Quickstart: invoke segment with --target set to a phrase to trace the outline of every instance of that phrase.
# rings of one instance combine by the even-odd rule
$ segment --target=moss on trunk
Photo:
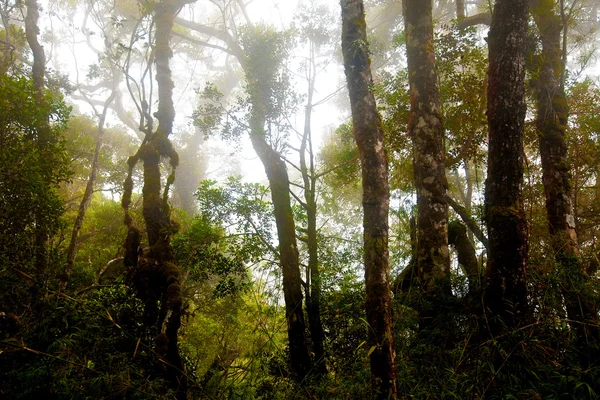
[[[392,326],[391,303],[391,294],[389,278],[388,223],[389,203],[388,160],[383,141],[383,130],[372,89],[373,84],[369,59],[364,6],[362,0],[341,0],[342,18],[342,48],[344,65],[352,112],[353,132],[359,151],[362,170],[363,198],[363,231],[366,298],[365,305],[368,325],[368,343],[373,394],[375,399],[395,399],[397,395],[395,350]]]

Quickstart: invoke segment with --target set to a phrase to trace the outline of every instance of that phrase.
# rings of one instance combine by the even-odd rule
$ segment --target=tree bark
[[[564,283],[563,294],[569,319],[576,322],[574,326],[581,340],[590,333],[584,328],[586,320],[594,320],[594,310],[583,297],[578,296],[587,277],[580,258],[573,211],[569,164],[567,157],[566,128],[568,117],[568,106],[562,83],[563,53],[561,46],[562,18],[554,12],[555,0],[533,0],[531,6],[532,14],[540,33],[540,39],[542,44],[541,65],[535,94],[537,110],[536,127],[538,133],[543,175],[543,180],[549,231],[552,238],[552,248]]]
[[[368,53],[364,7],[362,0],[341,0],[342,20],[342,48],[345,71],[351,104],[354,136],[359,150],[362,170],[363,202],[364,255],[366,296],[366,311],[368,326],[368,341],[370,357],[372,390],[376,399],[395,399],[397,395],[395,351],[392,326],[390,281],[389,276],[388,227],[389,200],[388,161],[383,141],[383,130],[372,89],[373,84]]]
[[[489,26],[491,22],[492,16],[490,12],[484,12],[478,14],[472,15],[474,16],[465,17],[459,20],[457,25],[460,30],[463,30],[469,27],[477,25],[487,25]]]
[[[447,185],[444,160],[443,130],[440,101],[437,85],[437,77],[433,39],[432,2],[419,0],[404,0],[403,3],[407,48],[411,109],[408,126],[408,131],[413,141],[415,185],[417,192],[417,265],[420,284],[425,293],[441,290],[441,293],[450,294],[449,276],[450,272],[450,263],[448,247],[448,204],[446,199]]]
[[[489,246],[487,272],[487,286],[485,292],[485,304],[492,318],[498,317],[510,328],[516,327],[526,317],[527,301],[526,274],[528,243],[527,238],[527,222],[523,207],[522,189],[523,181],[523,133],[526,108],[524,96],[525,44],[528,16],[528,0],[496,0],[489,36],[488,104],[487,109],[489,134],[488,167],[485,200],[485,215],[488,228]],[[497,332],[501,325],[492,321],[492,333]]]
[[[487,238],[477,223],[475,222],[466,208],[460,205],[453,199],[449,196],[447,196],[447,202],[461,218],[466,225],[479,241],[483,244],[486,249],[488,248],[488,240]]]

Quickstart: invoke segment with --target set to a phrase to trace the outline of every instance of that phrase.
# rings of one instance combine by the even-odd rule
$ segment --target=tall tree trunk
[[[584,328],[586,320],[591,320],[595,314],[593,309],[584,298],[578,295],[585,280],[586,276],[579,254],[573,209],[565,129],[568,117],[568,105],[561,80],[563,68],[561,41],[562,24],[561,17],[554,12],[555,0],[533,0],[531,10],[540,33],[540,39],[542,44],[541,67],[536,93],[537,112],[536,127],[538,132],[543,174],[543,180],[549,231],[552,238],[552,248],[565,285],[563,293],[569,319],[573,321],[581,339],[591,332],[587,332]]]
[[[185,399],[187,395],[187,380],[178,347],[178,331],[181,325],[182,303],[180,280],[180,270],[175,263],[173,251],[170,241],[173,230],[171,225],[168,198],[169,189],[174,180],[178,157],[169,139],[172,130],[175,113],[172,97],[174,85],[168,61],[172,55],[170,40],[174,17],[183,3],[179,0],[166,0],[155,5],[154,12],[155,30],[155,53],[156,79],[158,86],[158,109],[155,115],[158,120],[158,127],[142,145],[136,154],[129,161],[129,175],[126,181],[123,202],[126,213],[125,221],[129,227],[124,264],[131,269],[130,278],[139,296],[144,302],[144,323],[156,330],[155,351],[160,357],[164,357],[164,377],[171,389],[176,390],[176,399]],[[139,234],[127,212],[131,197],[132,184],[131,173],[138,160],[143,160],[143,215],[148,237],[149,251],[144,257],[138,257],[141,251]],[[161,158],[169,159],[172,169],[163,192],[161,196],[161,181],[160,162]]]
[[[33,55],[32,77],[34,88],[37,94],[37,101],[41,105],[44,100],[45,76],[45,62],[46,62],[44,49],[39,42],[37,37],[41,31],[38,26],[39,12],[39,6],[36,0],[26,0],[26,4],[27,12],[25,18],[25,24],[26,38]],[[38,210],[35,217],[36,221],[35,232],[35,265],[40,275],[44,281],[47,279],[48,259],[47,243],[49,234],[44,219],[43,211]],[[36,144],[42,153],[49,139],[50,131],[48,120],[48,116],[42,116],[43,119],[37,122],[37,140]]]
[[[363,202],[364,255],[366,296],[366,313],[368,325],[368,342],[370,355],[371,377],[372,388],[376,399],[395,399],[397,395],[395,350],[392,327],[391,298],[389,275],[388,230],[389,198],[388,169],[388,160],[383,141],[383,130],[372,89],[373,84],[368,53],[364,7],[362,0],[341,0],[342,20],[342,47],[344,66],[352,111],[353,133],[359,150],[362,170]]]
[[[279,244],[279,254],[282,271],[283,285],[291,365],[292,370],[298,382],[302,382],[312,370],[312,364],[307,344],[306,329],[303,307],[302,281],[300,274],[300,265],[298,248],[296,240],[296,228],[291,206],[290,189],[290,183],[285,161],[269,142],[266,134],[265,127],[267,120],[267,111],[271,105],[271,90],[270,85],[277,79],[278,65],[270,65],[267,73],[256,68],[263,68],[262,64],[254,62],[255,55],[246,53],[247,49],[242,49],[228,34],[224,33],[228,46],[239,61],[246,76],[247,88],[250,98],[251,109],[249,123],[251,144],[263,165],[269,182]],[[275,57],[273,62],[282,62]],[[260,80],[256,76],[263,76]]]
[[[314,53],[311,61],[307,104],[305,114],[304,129],[300,151],[300,167],[303,179],[304,187],[305,208],[307,215],[307,244],[309,256],[308,265],[308,273],[310,280],[310,289],[306,299],[310,333],[314,349],[315,371],[320,377],[326,374],[326,368],[324,350],[324,334],[321,319],[320,305],[321,291],[321,281],[319,267],[317,230],[316,176],[312,143],[311,121],[315,80]],[[307,164],[306,155],[308,151],[309,161]]]
[[[116,95],[114,88],[111,94],[104,104],[103,113],[99,115],[98,130],[89,178],[81,201],[76,219],[74,224],[70,241],[66,257],[66,265],[59,282],[59,290],[64,291],[70,280],[75,259],[78,236],[84,221],[86,212],[91,200],[99,166],[99,159],[101,150],[103,143],[104,127],[108,109]]]
[[[490,316],[498,317],[510,327],[516,327],[525,316],[527,307],[526,272],[528,244],[527,239],[527,222],[523,207],[522,191],[523,179],[523,133],[526,108],[524,97],[525,49],[528,15],[528,0],[496,0],[488,39],[489,49],[488,100],[487,110],[489,133],[488,168],[485,201],[485,209],[489,243],[488,250],[487,283],[485,294],[485,306],[490,310]],[[492,332],[501,325],[492,323]]]
[[[263,71],[254,71],[257,63],[250,62],[250,54],[246,54],[240,45],[227,31],[223,31],[204,25],[177,19],[177,23],[201,33],[216,37],[226,45],[230,53],[236,57],[245,74],[250,96],[251,112],[249,124],[251,142],[255,151],[263,164],[270,186],[280,250],[280,260],[283,277],[283,285],[291,363],[291,367],[297,379],[302,382],[312,368],[305,331],[306,327],[302,306],[303,300],[298,250],[296,240],[295,224],[291,207],[290,192],[290,184],[285,162],[280,155],[267,141],[265,129],[267,109],[270,101],[270,92],[262,85],[270,85],[269,79],[276,79],[276,75],[265,80]],[[260,82],[255,77],[263,74],[263,78]],[[278,68],[268,67],[274,71]]]
[[[415,184],[417,192],[417,267],[421,286],[425,293],[432,294],[435,290],[447,295],[451,293],[449,284],[450,268],[448,245],[448,204],[446,199],[447,185],[444,160],[443,127],[440,112],[441,108],[437,83],[437,76],[433,43],[432,1],[403,0],[403,7],[405,24],[410,91],[411,111],[408,126],[408,130],[413,142]],[[430,318],[434,315],[424,315],[423,318]]]
[[[299,381],[303,381],[311,369],[311,362],[305,332],[306,327],[302,305],[303,299],[301,284],[300,267],[295,226],[291,205],[289,179],[285,163],[278,152],[267,143],[264,130],[267,100],[255,94],[251,98],[252,109],[250,123],[250,137],[252,144],[264,167],[270,186],[279,243],[280,260],[283,276],[283,285],[291,362],[292,369]]]

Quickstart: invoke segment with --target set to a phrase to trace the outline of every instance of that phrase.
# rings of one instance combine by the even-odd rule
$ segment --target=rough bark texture
[[[489,309],[491,318],[498,317],[510,327],[516,327],[525,316],[527,307],[526,272],[528,243],[527,238],[527,224],[523,206],[522,192],[523,174],[523,132],[526,107],[524,98],[525,46],[528,16],[528,0],[496,0],[488,41],[489,47],[488,102],[487,110],[489,134],[488,167],[485,202],[485,210],[489,243],[488,250],[487,283],[485,294],[485,306]]]
[[[413,141],[413,160],[417,198],[417,258],[418,274],[421,286],[426,293],[441,289],[443,293],[450,294],[449,280],[450,266],[448,247],[448,206],[446,198],[447,186],[444,161],[443,128],[441,116],[433,40],[432,1],[404,0],[403,3],[407,48],[411,109],[408,126],[408,131]]]
[[[354,136],[359,150],[362,170],[363,200],[364,255],[366,294],[366,312],[368,324],[368,343],[370,358],[372,387],[375,399],[395,399],[397,395],[396,380],[395,348],[393,339],[389,274],[388,233],[389,195],[387,154],[384,147],[382,126],[372,91],[372,78],[368,53],[364,7],[362,0],[341,0],[342,18],[342,48],[345,71],[351,104]]]
[[[173,230],[169,215],[168,194],[178,163],[178,157],[168,137],[172,133],[173,121],[175,115],[172,96],[174,86],[168,62],[171,56],[170,39],[174,16],[182,4],[177,1],[168,0],[155,5],[154,18],[156,27],[155,38],[155,59],[159,101],[158,110],[155,115],[158,120],[158,129],[144,141],[137,154],[129,159],[129,175],[125,183],[125,189],[122,202],[126,212],[125,221],[129,228],[124,264],[130,269],[129,278],[138,295],[144,302],[144,323],[156,331],[155,350],[164,362],[159,365],[169,386],[176,392],[176,398],[184,400],[187,396],[187,380],[178,347],[178,331],[181,325],[182,299],[180,283],[180,269],[176,266],[170,241]],[[131,176],[133,169],[139,159],[143,162],[144,185],[142,190],[143,200],[143,215],[148,237],[149,251],[145,255],[141,252],[139,231],[133,226],[132,220],[127,211],[131,198],[132,183]],[[173,170],[161,195],[161,181],[160,162],[161,158],[168,158]]]
[[[583,265],[580,259],[573,212],[569,165],[567,157],[566,130],[568,115],[568,105],[561,80],[563,68],[563,53],[561,46],[562,18],[555,13],[555,0],[533,0],[531,6],[532,15],[539,30],[542,47],[541,64],[535,92],[537,109],[536,128],[538,133],[543,175],[543,180],[549,231],[552,238],[552,248],[565,285],[563,292],[569,320],[576,321],[575,328],[582,337],[587,335],[581,323],[593,318],[594,312],[584,298],[578,295],[586,278]]]

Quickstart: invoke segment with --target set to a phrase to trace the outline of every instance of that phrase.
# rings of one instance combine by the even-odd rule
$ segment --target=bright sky
[[[65,39],[46,46],[46,51],[51,65],[62,73],[66,73],[72,83],[84,81],[90,64],[97,62],[97,56],[84,41],[80,30],[84,15],[81,10],[71,18],[61,18],[61,4],[41,1],[43,8],[40,18],[40,23],[43,32],[63,29],[67,35]],[[177,54],[172,60],[171,65],[176,83],[174,99],[177,113],[176,122],[179,131],[191,131],[189,118],[195,108],[196,96],[194,89],[203,87],[207,80],[211,79],[201,60],[191,60]],[[249,2],[247,10],[253,22],[260,22],[273,25],[280,28],[288,28],[291,23],[299,0],[254,0]],[[316,149],[320,146],[323,133],[335,128],[346,118],[335,105],[332,100],[314,109],[312,124]],[[342,67],[334,59],[318,78],[315,98],[317,102],[344,86]],[[239,160],[242,172],[248,180],[265,182],[264,170],[247,139],[243,144],[241,153],[235,155]],[[198,1],[193,7],[193,14],[199,18],[211,12],[210,3]],[[220,171],[223,164],[230,164],[231,160],[212,158],[208,171]],[[98,28],[91,38],[91,42],[99,49],[103,49],[103,42]],[[299,131],[303,130],[303,107],[300,107],[299,114],[293,118]],[[306,89],[306,82],[298,78],[296,89],[301,95]],[[297,57],[290,65],[290,72],[297,72],[301,57]],[[334,13],[338,12],[338,1],[324,0],[325,4],[329,4]],[[82,111],[91,112],[90,107],[83,103],[79,102]],[[131,102],[127,102],[125,93],[126,106],[131,110],[135,110]],[[183,15],[187,18],[190,14],[190,9],[185,9]],[[116,123],[117,119],[113,114],[112,123]],[[598,59],[594,71],[598,71]],[[212,6],[212,13],[217,9]],[[139,118],[134,113],[134,120]]]

